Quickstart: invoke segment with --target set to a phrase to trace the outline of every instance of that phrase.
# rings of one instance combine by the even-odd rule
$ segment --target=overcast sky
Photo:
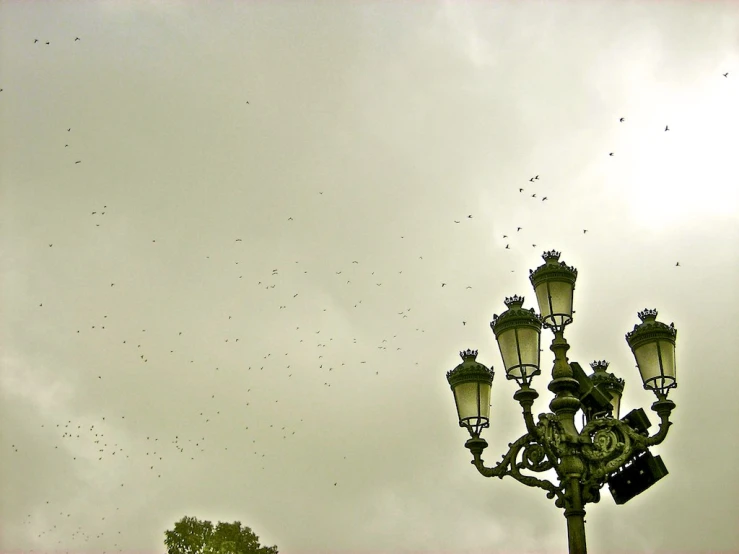
[[[613,372],[627,381],[621,414],[644,406],[656,430],[652,393],[644,390],[624,335],[647,307],[678,329],[674,424],[659,453],[670,474],[643,494],[618,507],[605,487],[600,503],[586,505],[587,539],[592,553],[734,552],[739,551],[736,374],[739,265],[739,6],[733,2],[334,2],[3,2],[0,7],[1,424],[1,552],[164,553],[164,531],[185,515],[213,521],[240,521],[285,554],[412,552],[564,552],[567,522],[545,493],[512,480],[485,479],[471,465],[445,373],[460,363],[459,350],[479,348],[478,360],[495,369],[485,461],[493,466],[525,429],[489,323],[507,295],[524,294],[526,307],[537,307],[527,274],[550,248],[578,270],[574,322],[566,329],[570,361],[609,360]],[[535,414],[548,411],[552,332],[545,330]]]

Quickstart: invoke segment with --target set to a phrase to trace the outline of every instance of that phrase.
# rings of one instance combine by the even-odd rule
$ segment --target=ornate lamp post
[[[624,386],[623,380],[607,372],[608,361],[592,362],[593,374],[587,376],[578,363],[569,361],[565,354],[570,347],[564,337],[565,327],[573,321],[573,293],[578,270],[558,261],[560,253],[553,250],[543,254],[544,264],[529,273],[541,314],[522,308],[524,297],[515,296],[505,299],[507,310],[490,323],[499,347],[508,380],[515,380],[519,387],[512,397],[521,404],[527,433],[509,445],[509,451],[495,468],[485,467],[481,455],[488,443],[479,435],[489,424],[489,400],[494,371],[476,361],[477,351],[469,350],[460,353],[464,362],[446,374],[454,395],[460,426],[467,428],[471,437],[465,444],[474,457],[472,463],[483,476],[504,478],[507,474],[525,485],[544,489],[557,507],[563,508],[567,523],[570,554],[586,554],[584,505],[600,501],[600,489],[607,483],[617,504],[621,504],[636,496],[668,473],[660,458],[652,456],[648,448],[663,441],[671,424],[668,417],[676,405],[666,397],[670,389],[676,387],[675,347],[676,329],[656,320],[657,311],[647,309],[637,314],[643,322],[625,336],[635,357],[645,389],[652,390],[658,398],[651,407],[660,418],[660,429],[651,437],[647,431],[651,424],[642,409],[636,409],[619,420],[620,401]],[[540,414],[535,423],[531,409],[538,394],[531,386],[533,377],[540,374],[540,335],[542,327],[551,329],[555,335],[550,347],[555,357],[548,389],[556,395],[549,405],[551,413]],[[558,483],[523,474],[521,470],[536,472],[554,470]],[[580,410],[584,419],[582,431],[575,427],[575,416]]]

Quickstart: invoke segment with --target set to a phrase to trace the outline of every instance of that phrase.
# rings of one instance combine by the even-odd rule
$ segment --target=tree
[[[258,536],[248,527],[242,527],[240,522],[229,523],[219,522],[215,529],[210,521],[201,521],[196,518],[185,516],[179,521],[175,523],[174,530],[165,531],[165,544],[168,554],[278,554],[277,545],[269,547],[260,545]]]

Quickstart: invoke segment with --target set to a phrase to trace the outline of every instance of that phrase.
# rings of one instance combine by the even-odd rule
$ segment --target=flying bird
[[[624,116],[623,118],[622,116],[619,120],[620,122],[624,122],[625,120]]]
[[[519,192],[523,192],[525,190],[523,188],[519,188]]]
[[[535,179],[538,180],[539,178],[538,174],[537,176],[536,174]]]
[[[536,194],[534,194],[533,193],[532,198],[536,198]]]
[[[37,39],[35,39],[34,42],[35,43],[39,42],[39,40]]]
[[[240,239],[237,239],[234,241],[238,242],[242,241],[242,239],[238,238]]]
[[[587,231],[589,230],[585,229],[583,231],[584,234],[588,232]]]
[[[728,72],[723,74],[724,77],[728,77],[729,72],[728,74]]]
[[[678,262],[677,261],[676,266],[680,266],[680,263]]]
[[[461,322],[464,324],[462,325],[466,325],[466,321]]]
[[[509,249],[509,245],[505,245],[507,246],[504,248]]]
[[[543,197],[542,200],[543,201],[547,200],[549,198],[547,197]]]
[[[532,178],[531,177],[530,182],[533,182],[534,180],[534,178]]]
[[[468,218],[472,218],[473,216],[472,215],[468,215]]]
[[[615,153],[611,152],[610,151],[609,156],[613,156],[614,154]]]
[[[76,41],[80,41],[80,39],[81,38],[77,37],[73,40]]]
[[[669,128],[666,124],[665,131],[669,131]]]
[[[502,239],[503,238],[507,238],[507,235],[503,235]]]
[[[77,164],[81,163],[81,161],[76,161],[75,164]]]
[[[460,223],[460,221],[454,220],[454,223],[458,223],[456,224]]]
[[[518,227],[517,230],[517,232],[521,230],[522,228],[523,227]]]
[[[441,285],[441,287],[443,287],[447,284],[442,282]]]

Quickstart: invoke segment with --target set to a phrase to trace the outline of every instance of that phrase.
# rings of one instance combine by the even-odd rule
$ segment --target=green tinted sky
[[[472,468],[444,373],[459,363],[458,350],[479,348],[479,360],[496,369],[486,462],[495,462],[525,430],[488,323],[509,295],[524,294],[526,307],[536,306],[527,276],[551,247],[578,270],[574,322],[567,330],[571,361],[609,360],[613,372],[627,380],[622,412],[650,405],[624,337],[647,306],[678,328],[675,426],[658,452],[671,474],[643,495],[618,507],[604,488],[601,503],[587,506],[587,537],[592,552],[718,552],[738,549],[735,403],[737,343],[731,325],[739,313],[739,223],[736,152],[739,141],[739,11],[733,2],[494,2],[198,2],[16,2],[0,4],[1,370],[0,514],[3,551],[163,552],[163,532],[184,515],[243,523],[282,552],[562,552],[566,544],[566,520],[542,492],[509,480],[486,480]],[[535,414],[547,410],[551,333],[546,332]]]

